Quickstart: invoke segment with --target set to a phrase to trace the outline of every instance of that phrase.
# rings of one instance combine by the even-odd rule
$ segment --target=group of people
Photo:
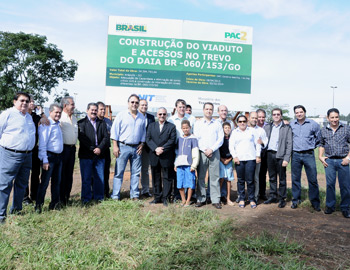
[[[278,108],[272,110],[272,123],[265,123],[266,111],[259,109],[247,115],[239,115],[235,121],[227,120],[228,110],[225,105],[218,106],[219,119],[213,119],[214,105],[207,101],[203,106],[203,117],[198,120],[191,114],[191,108],[182,98],[176,101],[174,114],[169,117],[166,108],[162,107],[157,110],[157,121],[148,111],[148,103],[133,93],[128,99],[128,109],[118,113],[113,122],[105,116],[106,105],[101,102],[87,104],[87,117],[78,121],[74,115],[75,104],[73,97],[63,97],[61,104],[50,104],[49,117],[36,115],[33,100],[29,94],[21,92],[14,95],[14,106],[0,114],[0,223],[5,222],[10,193],[14,185],[13,202],[9,213],[14,214],[22,211],[22,203],[35,203],[36,212],[41,213],[47,188],[51,179],[51,201],[48,209],[57,209],[68,204],[72,187],[77,140],[79,140],[79,156],[81,177],[81,200],[84,205],[94,200],[98,202],[109,196],[114,200],[121,200],[121,189],[128,160],[130,165],[130,198],[137,201],[141,197],[151,197],[149,181],[149,165],[152,173],[153,199],[150,204],[160,203],[165,206],[174,201],[179,201],[183,207],[189,207],[193,200],[196,208],[210,203],[217,209],[221,209],[223,204],[234,205],[231,195],[231,185],[234,180],[233,163],[237,174],[237,203],[242,209],[248,204],[253,210],[260,199],[265,204],[278,203],[279,208],[285,208],[287,195],[286,168],[291,160],[292,190],[292,209],[296,209],[301,201],[301,172],[304,165],[309,186],[309,199],[315,211],[321,211],[314,149],[319,146],[319,159],[325,167],[327,187],[325,215],[335,211],[335,185],[337,172],[341,195],[340,207],[344,218],[350,218],[350,150],[350,127],[339,122],[339,111],[333,107],[327,113],[329,124],[321,129],[317,123],[306,117],[306,108],[300,104],[294,107],[295,119],[289,123],[283,120],[282,110]],[[110,146],[116,159],[112,192],[110,196],[109,180],[111,159]],[[269,197],[266,197],[266,177],[268,171],[270,186]],[[31,171],[30,192],[27,186]]]

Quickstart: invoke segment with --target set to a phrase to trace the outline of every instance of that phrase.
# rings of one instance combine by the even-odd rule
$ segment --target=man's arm
[[[286,151],[284,156],[284,160],[282,164],[283,167],[286,167],[288,165],[291,155],[292,151],[292,147],[293,139],[292,130],[290,126],[287,127],[287,132],[286,137],[287,135],[286,142]]]

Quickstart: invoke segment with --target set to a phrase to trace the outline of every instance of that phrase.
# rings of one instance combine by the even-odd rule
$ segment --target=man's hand
[[[328,165],[326,161],[326,159],[329,157],[325,157],[321,156],[320,158],[319,156],[319,159],[325,168],[329,166]]]
[[[49,168],[49,163],[43,163],[42,167],[44,171],[45,169],[47,171]]]
[[[120,154],[120,150],[118,146],[114,145],[113,148],[113,155],[117,158],[118,158]]]
[[[349,165],[350,161],[349,161],[348,157],[346,157],[342,160],[341,165],[345,166]]]
[[[238,165],[240,164],[240,162],[238,158],[239,157],[235,157],[234,159],[234,163]]]
[[[42,125],[49,126],[50,125],[50,121],[49,120],[44,113],[41,117],[40,121],[39,122],[39,126],[41,124]]]
[[[101,152],[100,148],[95,148],[93,151],[94,154],[96,155],[100,155],[101,153]]]
[[[174,170],[176,173],[177,171],[177,167],[175,165]]]
[[[263,143],[263,142],[260,137],[257,141],[258,144],[262,145]]]
[[[204,152],[206,156],[210,158],[211,156],[212,158],[213,150],[209,148],[210,149],[206,149]]]
[[[137,154],[140,155],[142,154],[143,144],[144,143],[142,143],[138,145],[137,150]]]
[[[164,148],[162,147],[157,147],[155,150],[156,155],[158,155],[158,156],[162,154],[164,152]]]
[[[282,164],[282,167],[287,167],[288,165],[288,161],[286,161],[284,160]]]
[[[261,163],[261,158],[260,157],[256,157],[256,162],[257,164]]]

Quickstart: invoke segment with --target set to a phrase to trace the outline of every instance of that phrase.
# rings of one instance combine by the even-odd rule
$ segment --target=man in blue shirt
[[[113,141],[113,153],[116,158],[116,162],[115,173],[113,181],[113,186],[112,199],[116,200],[120,200],[120,192],[123,180],[124,173],[127,162],[130,161],[130,171],[131,175],[130,180],[130,198],[134,200],[139,200],[139,190],[138,186],[141,169],[141,156],[143,147],[145,142],[146,132],[145,118],[143,114],[138,111],[140,100],[136,94],[132,94],[128,99],[128,110],[118,113],[113,123],[111,131],[111,138]]]
[[[317,143],[317,138],[320,131],[320,126],[313,120],[306,118],[306,111],[305,107],[301,105],[294,106],[294,111],[296,119],[290,122],[293,134],[293,148],[291,164],[292,172],[292,194],[293,196],[291,208],[296,209],[301,201],[301,175],[302,167],[304,166],[307,177],[309,188],[309,199],[314,209],[319,212],[320,210],[319,188],[317,180],[317,174],[316,163],[314,153]]]
[[[342,213],[345,218],[350,218],[350,214],[349,210],[350,204],[350,173],[349,169],[350,157],[349,145],[350,141],[350,127],[346,126],[339,122],[339,109],[333,108],[328,110],[327,114],[327,118],[329,122],[327,126],[322,128],[319,137],[320,141],[319,148],[319,159],[325,168],[327,188],[326,193],[326,208],[324,212],[326,214],[330,214],[335,211],[336,197],[335,190],[336,176],[338,172],[338,178],[340,190],[341,198],[340,206]]]
[[[38,156],[42,163],[42,168],[41,181],[38,188],[38,192],[36,200],[36,206],[35,208],[37,213],[41,213],[47,188],[51,177],[51,201],[49,207],[50,210],[59,208],[59,191],[61,178],[62,162],[63,140],[59,119],[61,118],[62,109],[60,105],[56,104],[51,104],[49,110],[49,116],[50,126],[40,125],[38,129],[39,139],[39,152]]]
[[[14,97],[14,107],[11,108],[1,113],[0,118],[0,200],[0,223],[4,223],[7,215],[7,207],[13,184],[14,186],[13,202],[10,213],[20,212],[22,209],[22,203],[26,187],[28,186],[29,176],[32,164],[32,150],[35,144],[35,135],[36,131],[34,123],[28,111],[30,97],[27,93],[19,92]]]

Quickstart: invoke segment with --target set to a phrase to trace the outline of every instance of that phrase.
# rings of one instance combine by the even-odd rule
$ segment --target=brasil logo
[[[147,28],[146,25],[138,25],[122,24],[116,24],[116,31],[124,31],[143,32],[147,32]]]

